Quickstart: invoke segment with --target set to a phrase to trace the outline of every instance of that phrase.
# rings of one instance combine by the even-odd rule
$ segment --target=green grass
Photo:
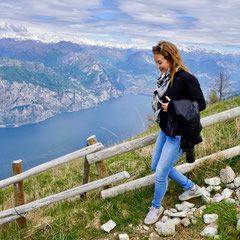
[[[150,232],[141,232],[136,228],[142,223],[145,216],[152,201],[154,189],[153,185],[144,188],[122,194],[113,198],[107,199],[100,199],[100,193],[101,189],[89,192],[86,197],[79,198],[79,196],[35,210],[29,213],[27,217],[28,223],[26,229],[19,229],[15,221],[5,224],[0,227],[0,239],[29,239],[33,240],[52,239],[118,239],[114,234],[127,233],[131,239],[148,239]],[[80,185],[81,181],[83,164],[83,158],[47,171],[24,181],[24,189],[26,202],[30,202]],[[202,129],[202,134],[204,141],[196,149],[196,159],[224,149],[238,145],[240,137],[240,118],[239,118]],[[109,175],[111,175],[125,170],[129,172],[131,176],[130,180],[139,178],[153,173],[151,169],[151,157],[153,149],[153,145],[111,158],[104,161],[106,165]],[[239,232],[236,231],[236,213],[234,204],[218,203],[220,204],[209,204],[204,211],[206,213],[216,212],[219,216],[219,234],[222,239],[237,239]],[[205,186],[204,179],[209,177],[218,176],[221,169],[227,166],[231,166],[237,175],[240,175],[240,156],[230,159],[217,159],[217,161],[208,161],[195,169],[191,172],[185,175],[201,186]],[[205,239],[198,234],[203,230],[205,225],[200,217],[197,225],[191,225],[186,228],[178,226],[176,235],[165,239],[183,240],[184,239]],[[168,190],[163,201],[163,207],[168,208],[172,207],[179,202],[178,197],[182,190],[177,183],[170,180]],[[202,117],[226,110],[240,105],[240,97],[228,101],[208,106],[206,110],[202,112]],[[0,190],[0,198],[1,210],[11,208],[13,201],[13,190],[11,186]],[[117,225],[110,233],[105,233],[99,227],[110,219],[114,220]],[[135,138],[141,137],[159,131],[158,126],[152,124],[147,131],[136,136]],[[99,179],[95,165],[91,165],[90,178],[90,182]],[[195,203],[198,208],[203,204],[201,199],[194,199],[190,201]],[[182,156],[178,164],[185,162],[185,156]],[[129,181],[125,180],[121,182]]]
[[[236,230],[237,219],[236,214],[237,214],[235,204],[223,202],[219,202],[221,203],[213,203],[208,205],[204,210],[204,214],[212,214],[214,213],[218,215],[218,220],[217,220],[219,232],[218,233],[221,238],[221,239],[228,240],[233,240],[237,239],[239,235],[239,231]]]

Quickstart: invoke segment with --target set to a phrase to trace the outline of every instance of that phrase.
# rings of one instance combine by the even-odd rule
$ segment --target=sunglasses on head
[[[152,50],[158,53],[161,51],[161,50],[160,46],[154,46],[153,45]]]

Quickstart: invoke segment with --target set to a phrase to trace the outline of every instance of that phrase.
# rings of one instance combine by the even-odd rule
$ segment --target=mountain
[[[125,93],[146,94],[151,95],[156,83],[156,79],[159,73],[155,66],[151,50],[146,50],[109,48],[101,46],[80,45],[75,43],[63,41],[56,43],[44,43],[39,41],[27,40],[0,39],[0,126],[5,127],[17,126],[42,121],[50,117],[63,112],[72,111],[76,111],[96,105],[100,102],[112,98],[119,97]],[[235,54],[225,54],[218,52],[211,52],[200,48],[185,46],[179,46],[184,62],[189,69],[199,80],[205,95],[208,91],[212,80],[222,71],[227,73],[231,82],[232,92],[236,94],[240,89],[240,85],[238,78],[240,71],[240,56]]]
[[[101,63],[96,59],[85,53],[81,52],[81,47],[70,43],[48,44],[28,40],[26,41],[16,41],[12,39],[1,39],[0,43],[0,123],[1,127],[14,127],[36,122],[42,121],[59,113],[70,111],[76,111],[93,106],[96,106],[99,102],[107,100],[114,97],[118,97],[122,95],[125,88],[117,79],[106,71]]]

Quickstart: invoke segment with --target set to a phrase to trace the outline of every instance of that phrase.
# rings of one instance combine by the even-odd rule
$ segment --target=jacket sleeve
[[[192,75],[189,76],[191,77],[184,79],[184,80],[186,88],[186,91],[188,95],[191,100],[195,100],[198,103],[199,107],[199,111],[201,111],[205,109],[206,108],[206,104],[204,96],[202,91],[200,87],[200,85],[197,79]]]

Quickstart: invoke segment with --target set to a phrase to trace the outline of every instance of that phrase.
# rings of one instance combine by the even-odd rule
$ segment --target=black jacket
[[[196,101],[192,101],[188,99],[183,99],[179,100],[174,100],[170,101],[168,108],[168,119],[166,128],[165,132],[167,136],[175,137],[181,128],[181,140],[180,147],[186,154],[186,159],[188,163],[192,163],[195,161],[194,156],[194,146],[202,141],[200,134],[202,127],[200,121],[200,116],[198,103]]]
[[[193,147],[196,144],[202,141],[200,134],[201,129],[200,122],[200,118],[199,111],[206,109],[206,103],[199,82],[195,76],[181,69],[175,73],[172,86],[170,86],[164,95],[163,102],[167,102],[164,96],[168,96],[171,100],[168,106],[167,112],[160,111],[160,123],[159,125],[162,131],[166,133],[166,135],[171,136],[181,135],[181,149],[187,153],[187,162],[194,162]]]
[[[205,110],[206,106],[206,105],[204,97],[198,81],[195,76],[194,76],[183,70],[178,70],[180,71],[176,72],[174,77],[172,86],[170,86],[164,95],[163,100],[163,102],[168,103],[164,96],[168,96],[171,100],[175,100],[188,99],[197,102],[199,107],[199,111]],[[168,112],[165,112],[161,111],[160,114],[160,123],[159,125],[163,132],[166,132],[166,126],[168,122]],[[178,129],[180,130],[177,135],[180,135],[182,129]]]

